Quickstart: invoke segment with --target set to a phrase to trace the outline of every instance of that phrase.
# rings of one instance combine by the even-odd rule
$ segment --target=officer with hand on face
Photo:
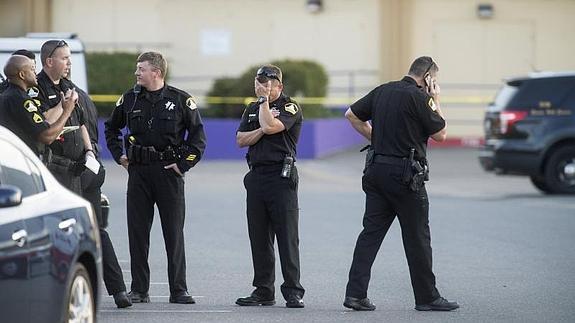
[[[58,117],[52,120],[47,120],[42,113],[42,102],[37,99],[30,97],[27,91],[31,88],[37,86],[37,82],[35,68],[35,61],[26,56],[18,55],[13,55],[8,60],[4,68],[4,73],[8,79],[7,89],[0,96],[0,124],[6,127],[16,134],[22,140],[38,155],[51,143],[58,137],[64,126],[68,118],[75,108],[75,104],[78,98],[76,92],[72,90],[67,91],[65,95],[59,91],[60,103],[57,105],[62,112]]]
[[[136,71],[137,84],[120,98],[112,114],[105,124],[106,143],[116,162],[128,170],[127,211],[132,280],[130,296],[132,301],[146,303],[150,301],[149,295],[150,275],[148,263],[150,232],[154,216],[154,204],[158,206],[168,262],[168,277],[170,289],[169,303],[192,304],[196,302],[189,293],[186,282],[186,266],[183,229],[185,216],[184,174],[201,159],[206,143],[201,117],[193,98],[187,93],[165,83],[167,68],[167,62],[161,54],[156,52],[145,52],[138,57]],[[126,126],[128,131],[125,137],[125,153],[122,146],[121,131]]]
[[[243,114],[236,138],[237,144],[241,147],[249,146],[247,158],[250,169],[243,180],[247,193],[247,210],[248,230],[251,246],[254,274],[253,285],[256,289],[249,296],[236,299],[236,304],[242,306],[275,305],[274,287],[275,273],[274,236],[277,237],[281,265],[284,281],[280,288],[288,308],[304,308],[304,303],[302,299],[305,291],[300,282],[300,271],[298,225],[299,211],[297,194],[298,178],[297,170],[295,166],[296,148],[303,120],[302,112],[295,102],[283,94],[282,73],[278,66],[266,65],[258,69],[254,84],[258,100],[247,107]]]
[[[424,56],[416,59],[410,67],[409,74],[401,80],[381,85],[356,102],[347,110],[346,115],[354,129],[370,141],[374,150],[373,158],[368,161],[361,183],[366,194],[366,205],[363,220],[363,230],[357,239],[343,306],[360,311],[370,311],[376,308],[367,297],[371,268],[381,244],[394,219],[398,217],[415,297],[415,309],[421,311],[450,311],[460,307],[456,302],[450,302],[441,297],[435,285],[435,278],[432,268],[432,255],[428,213],[430,205],[424,184],[427,170],[426,150],[429,137],[436,141],[444,141],[446,137],[446,125],[439,103],[439,86],[436,82],[438,67],[431,57]]]

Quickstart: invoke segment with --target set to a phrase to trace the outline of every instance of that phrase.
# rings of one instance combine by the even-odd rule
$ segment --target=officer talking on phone
[[[241,147],[250,147],[246,156],[250,170],[245,176],[244,183],[247,193],[247,210],[248,230],[251,246],[254,274],[253,285],[255,289],[250,296],[238,298],[236,304],[242,306],[275,305],[274,290],[275,273],[274,236],[277,237],[281,265],[284,281],[280,288],[288,308],[304,308],[304,290],[300,283],[298,220],[299,215],[297,189],[298,185],[298,176],[295,164],[296,148],[303,119],[301,110],[295,102],[283,94],[282,72],[278,66],[266,65],[258,70],[254,81],[255,93],[258,97],[257,101],[250,104],[245,110],[236,136],[237,144]]]
[[[436,81],[438,67],[431,57],[424,56],[418,58],[412,63],[407,76],[400,80],[381,85],[356,102],[346,111],[346,115],[354,129],[370,141],[373,149],[370,160],[366,161],[366,167],[362,181],[363,190],[366,194],[366,205],[363,220],[363,230],[357,239],[343,306],[360,311],[372,311],[376,307],[367,297],[371,268],[383,240],[394,219],[398,217],[415,297],[415,309],[421,311],[450,311],[460,307],[456,302],[450,302],[441,297],[436,287],[435,277],[432,268],[432,253],[428,214],[429,204],[424,182],[427,178],[426,148],[429,137],[436,141],[444,141],[446,137],[446,125],[439,103],[440,88]]]

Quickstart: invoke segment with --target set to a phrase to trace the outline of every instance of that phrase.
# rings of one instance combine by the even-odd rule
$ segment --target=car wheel
[[[545,167],[545,181],[547,185],[553,193],[575,194],[575,147],[562,147],[553,152],[553,153],[550,157]]]
[[[78,263],[73,267],[73,274],[67,292],[65,314],[66,316],[64,322],[85,323],[91,323],[95,322],[95,300],[90,278],[88,272],[82,264]]]
[[[544,177],[539,175],[531,175],[530,178],[533,185],[538,189],[544,193],[549,194],[553,193],[553,192],[549,187],[546,182]]]

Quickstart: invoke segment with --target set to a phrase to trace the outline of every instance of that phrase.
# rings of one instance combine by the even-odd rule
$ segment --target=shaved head
[[[8,79],[13,79],[17,77],[19,73],[31,65],[32,65],[32,61],[28,57],[21,55],[12,55],[8,60],[4,68],[4,73]]]

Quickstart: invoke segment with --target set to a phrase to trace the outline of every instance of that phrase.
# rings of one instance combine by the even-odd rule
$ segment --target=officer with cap
[[[193,98],[187,93],[165,83],[167,68],[167,62],[161,54],[156,52],[145,52],[138,57],[135,75],[137,80],[136,86],[122,95],[106,124],[105,134],[108,147],[116,162],[128,170],[127,211],[132,281],[130,295],[132,302],[149,302],[150,273],[148,263],[150,232],[154,215],[154,203],[158,206],[168,261],[168,275],[170,290],[170,303],[191,304],[196,302],[188,292],[186,281],[186,266],[183,229],[185,216],[184,174],[201,159],[206,143],[201,117]],[[122,146],[121,131],[125,126],[129,130],[125,138],[126,153]]]
[[[362,181],[362,185],[366,195],[366,205],[363,220],[364,228],[357,239],[343,306],[360,311],[370,311],[376,308],[367,297],[371,268],[381,244],[396,215],[399,220],[415,298],[415,310],[426,311],[450,311],[460,307],[456,302],[450,302],[441,297],[435,285],[435,277],[432,271],[432,259],[428,218],[429,202],[424,184],[427,168],[426,154],[427,142],[429,137],[436,141],[444,141],[446,137],[446,124],[439,105],[439,86],[436,82],[438,67],[431,57],[418,57],[412,64],[408,74],[401,80],[381,85],[356,102],[346,111],[346,115],[354,129],[370,141],[374,151],[373,158],[368,161]]]
[[[245,109],[237,133],[236,140],[239,147],[250,147],[246,156],[250,170],[245,176],[244,183],[247,193],[247,219],[254,271],[253,285],[255,289],[250,296],[238,298],[236,304],[242,306],[275,305],[274,286],[275,275],[274,236],[277,237],[281,266],[284,282],[280,287],[288,308],[304,308],[304,303],[302,299],[305,291],[300,282],[298,222],[299,214],[297,190],[298,182],[297,169],[294,164],[296,156],[296,148],[302,124],[302,112],[296,103],[283,94],[282,73],[278,66],[266,65],[258,69],[254,84],[257,101],[252,103]]]
[[[80,106],[75,109],[66,122],[67,130],[58,137],[50,146],[52,154],[47,166],[60,183],[79,195],[82,194],[80,175],[85,169],[86,157],[95,158],[87,129],[85,125],[85,110]],[[37,99],[41,101],[44,114],[49,118],[60,116],[61,110],[57,107],[60,101],[59,92],[64,92],[70,89],[75,89],[75,85],[66,78],[70,73],[71,63],[71,52],[67,43],[63,40],[48,40],[41,46],[41,58],[43,69],[37,76],[39,92]]]
[[[29,96],[27,90],[37,85],[34,61],[28,57],[20,55],[13,55],[8,60],[4,68],[4,73],[8,79],[7,89],[0,96],[0,124],[8,128],[20,138],[38,155],[45,145],[52,143],[59,135],[63,128],[66,121],[74,109],[78,97],[76,92],[72,90],[67,91],[66,95],[60,92],[57,94],[61,99],[58,106],[62,113],[55,119],[46,119],[41,111],[42,105],[40,101]]]

